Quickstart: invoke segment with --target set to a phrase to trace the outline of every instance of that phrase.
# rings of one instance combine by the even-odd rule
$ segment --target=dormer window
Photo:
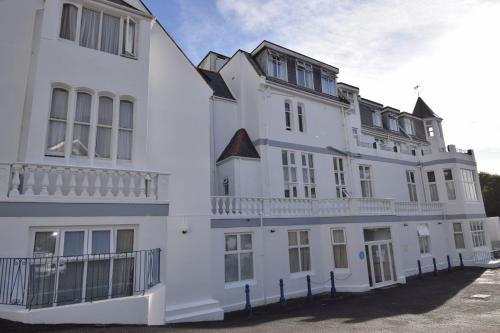
[[[411,119],[407,118],[405,118],[403,119],[403,123],[404,131],[409,135],[413,135],[414,133],[413,129],[413,125]]]
[[[273,77],[277,78],[281,80],[286,80],[286,63],[285,58],[271,51],[268,55],[268,72],[267,74]]]
[[[335,75],[332,74],[326,71],[322,71],[321,76],[322,91],[323,93],[335,96],[337,94],[336,89]]]
[[[382,127],[382,116],[380,111],[376,111],[372,112],[372,117],[373,125],[378,127]]]
[[[388,125],[390,130],[394,131],[398,131],[398,126],[397,119],[393,117],[389,116],[391,117],[388,117]]]
[[[308,88],[313,89],[313,80],[312,65],[299,61],[297,61],[296,70],[297,80],[297,84],[300,86]]]

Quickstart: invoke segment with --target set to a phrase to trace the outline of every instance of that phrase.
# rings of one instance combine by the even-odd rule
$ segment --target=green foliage
[[[479,176],[483,198],[485,207],[486,213],[488,217],[500,216],[500,175],[496,175],[490,174],[484,172],[480,172]]]

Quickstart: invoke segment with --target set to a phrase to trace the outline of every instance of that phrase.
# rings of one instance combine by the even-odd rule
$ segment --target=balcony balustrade
[[[168,180],[168,174],[155,172],[94,168],[74,166],[64,166],[33,164],[6,164],[0,165],[0,199],[15,201],[31,200],[38,201],[61,199],[65,201],[92,200],[131,201],[135,202],[163,200],[167,200]]]
[[[444,207],[442,203],[397,202],[391,199],[367,198],[331,199],[306,199],[284,198],[253,198],[222,196],[213,196],[210,199],[212,217],[221,218],[254,217],[264,216],[267,217],[296,217],[317,216],[321,217],[332,216],[362,216],[385,215],[398,215],[402,216],[419,215],[444,215]]]

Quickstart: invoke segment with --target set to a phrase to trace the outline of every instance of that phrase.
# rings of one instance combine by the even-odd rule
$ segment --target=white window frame
[[[433,137],[435,136],[434,127],[431,125],[426,125],[426,132],[428,137]]]
[[[288,131],[292,131],[293,127],[293,113],[292,102],[288,100],[285,100],[284,104],[285,112],[285,129]]]
[[[464,192],[465,200],[468,201],[478,201],[479,197],[477,192],[476,179],[474,170],[468,169],[461,169],[461,174]]]
[[[361,193],[362,197],[365,198],[372,198],[374,197],[373,184],[373,179],[370,165],[366,165],[360,164],[358,167],[360,179]],[[365,183],[369,185],[367,187],[368,193],[363,194],[363,183]]]
[[[416,180],[415,171],[413,170],[406,170],[406,177],[409,194],[410,203],[411,202],[418,202],[418,196],[416,184]]]
[[[443,175],[445,183],[445,186],[447,194],[447,200],[452,201],[456,200],[456,191],[454,179],[453,174],[453,169],[449,168],[445,169],[443,169]],[[449,171],[449,175],[451,176],[451,179],[447,179],[447,171]]]
[[[471,233],[472,243],[473,248],[482,248],[486,247],[486,237],[484,227],[484,222],[482,221],[469,221]]]
[[[349,269],[349,257],[347,249],[347,240],[346,235],[345,228],[332,228],[330,232],[331,240],[332,244],[333,258],[333,266],[335,270],[345,270]],[[343,247],[346,256],[345,260],[346,262],[346,266],[344,267],[338,267],[338,264],[335,259],[335,250],[333,250],[337,247]],[[336,242],[333,235],[335,231],[342,231],[343,235],[343,242]]]
[[[70,109],[72,89],[68,87],[57,84],[52,86],[50,92],[50,100],[48,116],[47,129],[45,148],[45,156],[50,157],[65,157],[67,151],[69,150],[67,148],[68,140],[70,144],[72,140],[72,134],[70,140],[68,137],[68,127],[70,123]],[[57,122],[64,123],[65,125],[64,152],[49,151],[50,122]],[[52,113],[52,109],[54,93],[55,90],[61,90],[65,91],[67,95],[66,112],[66,119],[62,119],[56,118],[51,117]]]
[[[311,153],[301,153],[302,176],[304,192],[304,198],[316,198],[315,174],[314,163],[314,155]]]
[[[298,188],[299,190],[298,184],[297,163],[296,159],[298,155],[295,151],[283,150],[281,152],[282,161],[282,165],[284,185],[284,198],[298,198],[299,194],[298,193]],[[283,159],[286,153],[286,159],[287,164],[284,164],[285,161]],[[288,189],[288,195],[286,194]]]
[[[297,85],[303,87],[311,89],[314,89],[313,68],[311,64],[301,61],[296,61],[296,79]],[[303,72],[304,80],[303,84],[299,83],[299,72]]]
[[[336,190],[336,197],[339,199],[343,199],[348,198],[348,194],[346,182],[345,163],[345,159],[341,157],[333,157],[333,171]]]
[[[427,180],[429,191],[429,198],[431,202],[439,202],[439,192],[437,182],[436,174],[434,170],[430,170],[426,172]],[[431,172],[434,176],[434,181],[430,181],[430,176]],[[434,188],[435,192],[433,190]],[[435,194],[436,196],[433,195]]]
[[[372,119],[373,125],[377,127],[381,127],[383,126],[382,119],[382,115],[380,111],[373,111],[372,114]]]
[[[452,223],[452,229],[454,241],[455,248],[458,250],[462,250],[466,248],[465,239],[464,235],[463,226],[461,222],[456,222]],[[463,245],[461,248],[457,243],[457,238],[460,237]],[[455,229],[455,226],[459,226],[459,230]]]
[[[269,51],[267,55],[267,74],[272,77],[285,81],[287,81],[287,63],[285,58],[277,53],[272,51]],[[280,76],[280,68],[284,69],[283,70],[282,74],[284,75]]]
[[[117,127],[118,125],[117,142],[117,147],[116,156],[117,160],[126,161],[130,161],[133,159],[134,139],[134,129],[136,122],[136,109],[135,111],[136,104],[134,99],[132,98],[128,98],[122,97],[119,99],[118,106],[119,110],[118,111],[118,120]],[[119,135],[120,131],[126,132],[130,132],[131,134],[130,151],[130,159],[119,158],[118,156],[119,146]],[[122,101],[123,102],[127,102],[132,104],[132,127],[130,128],[121,127],[120,124],[120,119],[121,115],[120,110]]]
[[[328,72],[322,69],[321,74],[321,79],[322,93],[328,94],[329,95],[336,96],[337,94],[336,82],[335,75]]]
[[[253,233],[249,232],[239,232],[237,233],[230,233],[224,234],[224,257],[227,255],[237,255],[238,267],[238,279],[234,281],[226,281],[224,280],[226,284],[230,284],[253,280],[255,275],[255,267],[253,251],[254,251],[254,240]],[[242,279],[242,275],[241,256],[243,254],[251,254],[252,260],[252,277],[246,279]],[[236,246],[236,250],[227,250],[225,246],[226,242],[226,238],[232,236],[236,236],[237,243]],[[241,235],[249,235],[251,242],[251,249],[241,249]],[[226,267],[224,267],[224,273],[226,273]]]
[[[420,253],[421,256],[430,256],[431,254],[431,246],[430,231],[428,225],[429,224],[418,224],[417,227],[417,231],[418,241]]]
[[[288,245],[290,273],[293,274],[299,273],[308,272],[312,271],[312,264],[311,257],[312,259],[311,251],[310,230],[300,229],[302,230],[289,230],[287,234],[288,237],[291,233],[295,233],[297,238],[297,245],[291,245],[288,238]],[[299,268],[299,270],[295,272],[292,272],[292,268],[290,264],[291,249],[297,249]],[[305,248],[309,250],[309,261],[310,265],[309,269],[305,269],[304,264],[302,261],[303,255],[302,257],[302,252]],[[303,232],[307,233],[307,243],[303,244],[302,243],[300,235]]]
[[[125,17],[127,18],[122,18],[122,23],[125,27],[125,32],[123,35],[122,40],[123,38],[122,56],[130,57],[135,58],[137,54],[137,43],[138,29],[138,25],[137,21],[129,16]],[[135,26],[134,35],[132,41],[132,45],[130,45],[130,40],[128,36],[131,32],[130,23],[132,22]]]
[[[304,104],[300,103],[298,103],[297,106],[297,112],[298,124],[297,122],[299,132],[303,133],[304,131],[305,133],[306,124],[305,113],[305,109]]]

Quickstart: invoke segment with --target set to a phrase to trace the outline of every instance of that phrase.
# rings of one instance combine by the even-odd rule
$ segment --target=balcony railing
[[[143,293],[160,282],[160,249],[154,249],[121,253],[97,254],[93,255],[59,256],[24,258],[0,258],[0,304],[23,306],[29,309],[64,305],[137,295]]]
[[[221,218],[250,217],[264,216],[271,217],[312,216],[334,216],[379,215],[442,215],[444,212],[443,203],[437,203],[397,202],[391,199],[365,198],[333,199],[305,199],[283,198],[254,198],[219,196],[210,197],[211,211],[212,216]]]
[[[80,200],[120,200],[145,201],[166,200],[168,188],[168,174],[153,172],[96,168],[30,164],[9,164],[0,166],[0,197],[16,200],[33,200],[56,199],[61,198],[67,200],[75,199]],[[1,183],[3,177],[7,178],[7,182]]]

